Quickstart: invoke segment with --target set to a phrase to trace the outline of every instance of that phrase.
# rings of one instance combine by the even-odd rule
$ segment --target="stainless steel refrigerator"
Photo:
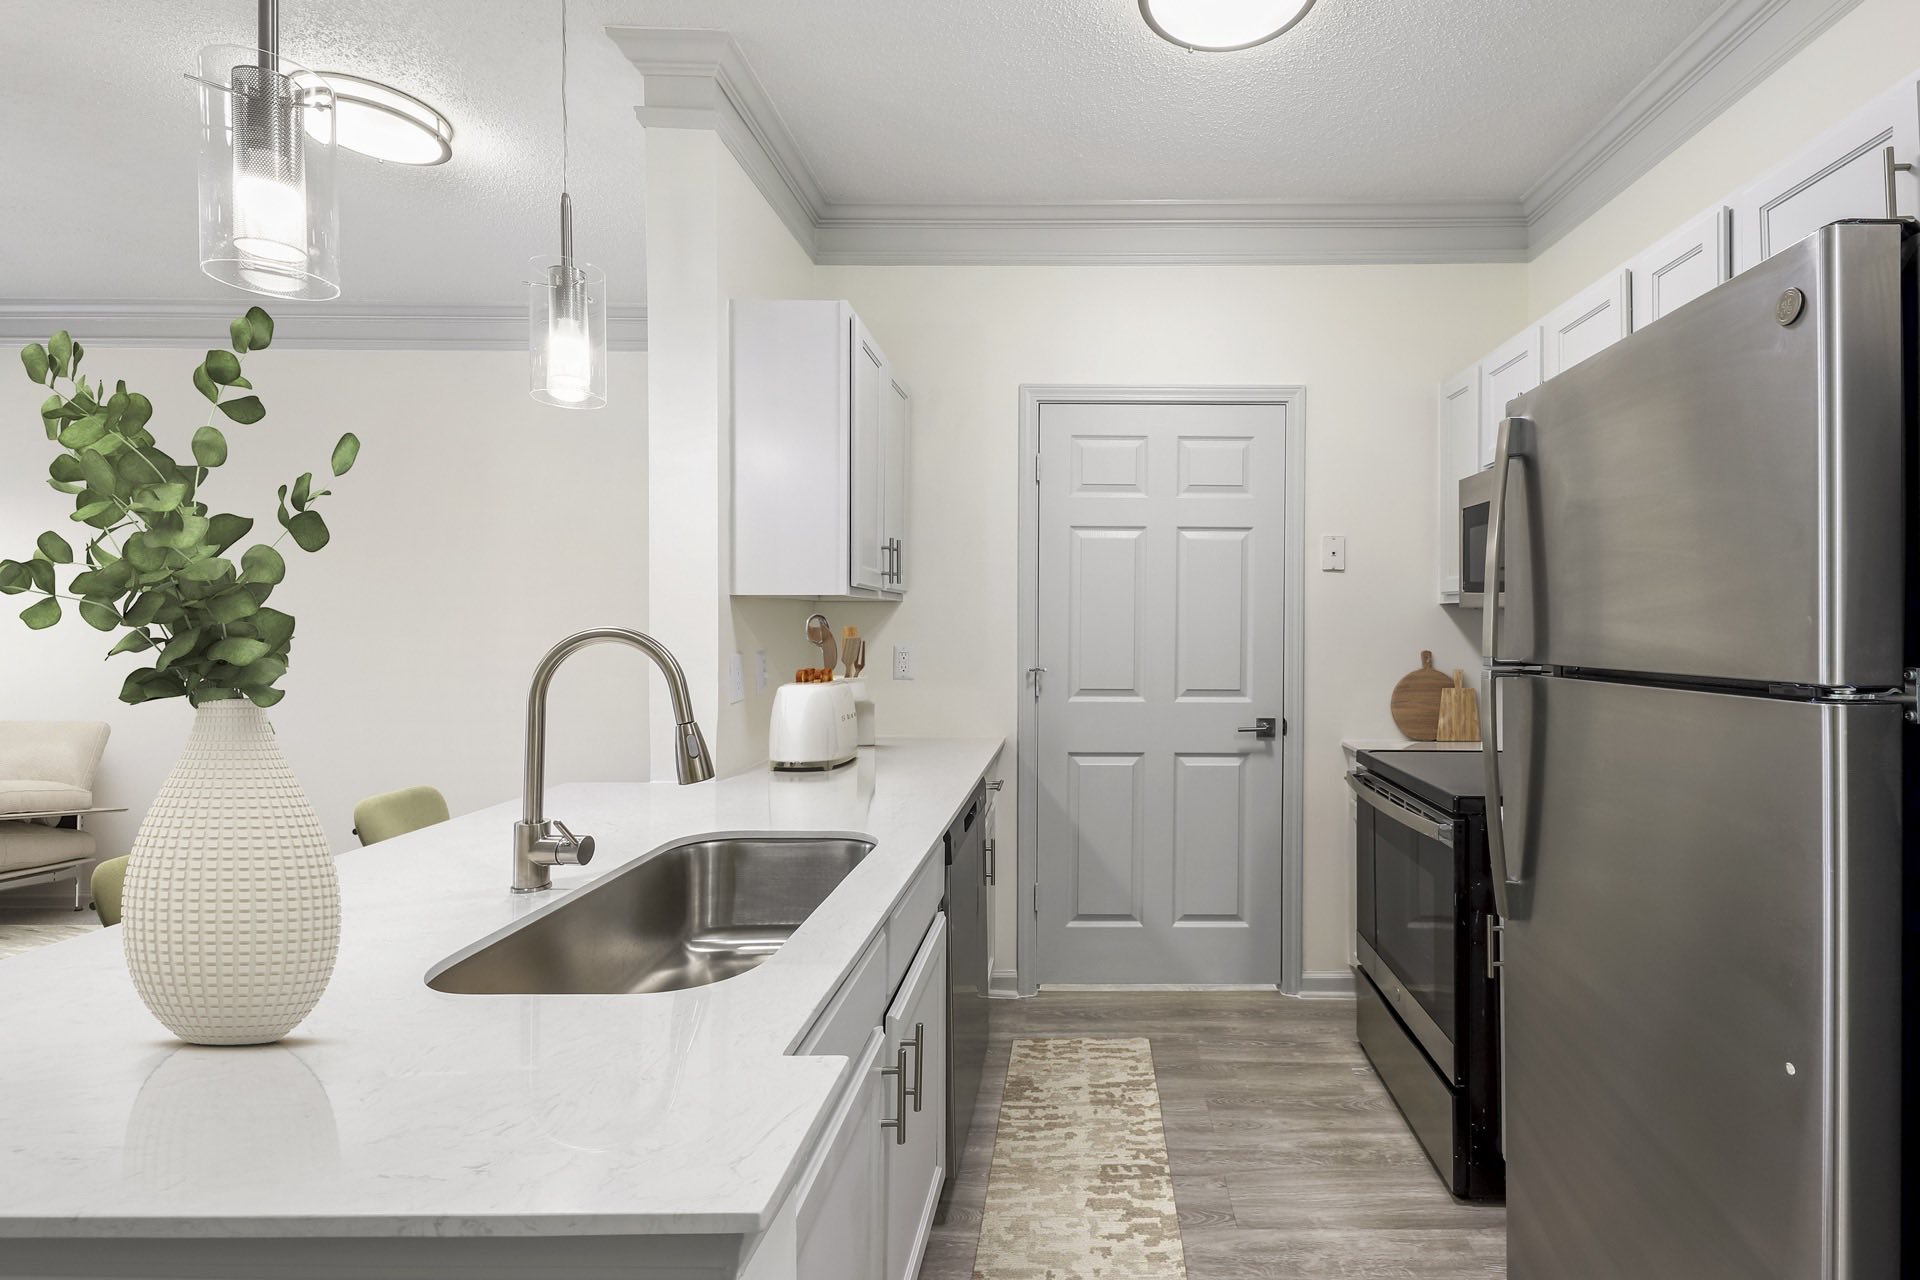
[[[1505,550],[1504,593],[1485,617],[1487,735],[1503,722],[1503,751],[1486,750],[1491,847],[1502,933],[1509,1275],[1515,1280],[1869,1280],[1900,1275],[1902,859],[1910,840],[1901,756],[1913,739],[1907,584],[1915,372],[1915,236],[1910,225],[1837,223],[1512,402],[1499,438],[1486,581]]]

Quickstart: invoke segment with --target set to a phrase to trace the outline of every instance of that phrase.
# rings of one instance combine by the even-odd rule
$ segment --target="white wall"
[[[647,284],[653,374],[649,389],[653,429],[650,519],[654,559],[651,612],[659,621],[659,638],[676,652],[686,670],[696,710],[722,776],[764,765],[772,691],[798,667],[816,665],[802,629],[812,607],[798,602],[731,598],[731,432],[729,305],[734,298],[818,297],[826,284],[811,261],[713,132],[698,129],[648,127],[646,137],[648,241],[656,249]],[[746,676],[745,700],[731,704],[726,690],[728,657],[740,652]],[[771,678],[764,691],[757,686],[755,654],[767,652]],[[655,691],[655,718],[667,720],[666,703]],[[657,759],[655,776],[671,777],[671,763]]]
[[[1435,386],[1443,378],[1515,329],[1524,318],[1524,266],[1360,267],[880,267],[831,269],[828,295],[850,298],[913,390],[913,590],[901,605],[836,605],[833,620],[857,622],[877,656],[901,640],[915,649],[916,679],[892,683],[884,655],[869,661],[881,732],[906,735],[993,734],[1013,740],[1022,689],[1017,651],[1018,388],[1024,383],[1305,385],[1307,540],[1312,547],[1325,532],[1348,536],[1350,568],[1340,576],[1319,573],[1311,556],[1306,581],[1306,707],[1290,709],[1305,755],[1305,969],[1344,972],[1351,952],[1351,863],[1340,739],[1393,734],[1388,693],[1427,647],[1442,666],[1467,666],[1475,648],[1448,611],[1434,604]],[[1011,968],[1015,930],[1013,877],[1005,876],[997,900],[994,964]],[[1014,845],[1011,758],[1000,819],[1003,850]]]
[[[1920,4],[1913,0],[1865,0],[1603,208],[1537,256],[1528,269],[1529,314],[1543,314],[1714,203],[1731,203],[1734,196],[1920,65]]]
[[[324,475],[331,443],[348,428],[364,440],[360,461],[322,505],[334,540],[313,556],[288,547],[289,574],[272,601],[298,618],[286,699],[269,713],[336,849],[351,847],[351,806],[364,795],[421,782],[441,787],[456,813],[519,796],[527,680],[541,653],[564,634],[588,625],[646,625],[645,354],[613,353],[608,409],[580,414],[537,405],[526,395],[527,356],[513,352],[356,352],[274,349],[248,356],[245,367],[269,410],[261,424],[228,427],[232,460],[210,478],[204,493],[214,507],[256,517],[255,534],[277,535],[274,488],[310,468]],[[0,597],[0,719],[106,719],[113,727],[96,798],[130,812],[96,820],[103,856],[126,852],[139,820],[182,746],[193,712],[179,699],[128,707],[115,696],[136,655],[100,660],[114,639],[70,617],[52,630],[32,633],[13,619],[27,597]],[[549,777],[619,781],[647,776],[645,685],[652,673],[633,653],[603,647],[579,655],[560,676],[552,693]],[[43,484],[52,449],[38,427],[39,392],[18,372],[0,379],[0,404],[10,423],[0,434],[0,556],[25,556],[40,530],[65,527],[68,502]],[[85,372],[122,378],[155,401],[154,433],[178,457],[208,408],[187,380],[198,354],[184,349],[90,349]],[[497,844],[473,850],[508,874],[509,832],[502,828]]]

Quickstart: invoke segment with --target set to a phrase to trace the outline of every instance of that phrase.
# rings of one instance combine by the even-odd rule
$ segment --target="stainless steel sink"
[[[428,985],[438,991],[462,994],[616,994],[672,991],[714,983],[753,969],[774,953],[874,847],[871,843],[854,839],[771,837],[709,840],[671,847],[580,892],[554,909],[429,977]]]

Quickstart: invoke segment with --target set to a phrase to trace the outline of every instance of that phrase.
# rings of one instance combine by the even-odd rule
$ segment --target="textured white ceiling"
[[[1298,27],[1274,43],[1232,55],[1189,54],[1159,40],[1140,21],[1135,0],[575,0],[572,7],[574,192],[581,254],[607,269],[614,304],[644,302],[638,75],[600,32],[608,24],[711,27],[731,30],[791,128],[825,197],[836,204],[984,204],[1156,199],[1514,200],[1720,5],[1709,0],[1321,0]],[[246,0],[0,0],[0,297],[193,299],[232,296],[199,276],[195,261],[194,94],[184,78],[202,44],[250,41],[253,5]],[[384,77],[436,103],[456,123],[455,160],[439,169],[410,169],[343,154],[340,177],[346,298],[357,302],[515,303],[525,257],[554,247],[558,174],[558,0],[283,0],[283,51],[308,65]]]

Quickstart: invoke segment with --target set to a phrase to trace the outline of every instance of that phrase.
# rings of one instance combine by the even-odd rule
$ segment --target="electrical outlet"
[[[746,696],[742,656],[739,652],[735,652],[730,655],[728,667],[728,685],[729,703],[736,704],[742,702]]]
[[[1325,572],[1344,572],[1346,565],[1346,538],[1342,535],[1324,535],[1322,540],[1321,555],[1321,569]]]
[[[893,678],[898,681],[910,681],[914,679],[911,649],[907,645],[896,644],[893,648]]]
[[[767,651],[762,649],[756,651],[755,655],[757,672],[757,692],[764,692],[768,689],[770,681],[769,661]]]

